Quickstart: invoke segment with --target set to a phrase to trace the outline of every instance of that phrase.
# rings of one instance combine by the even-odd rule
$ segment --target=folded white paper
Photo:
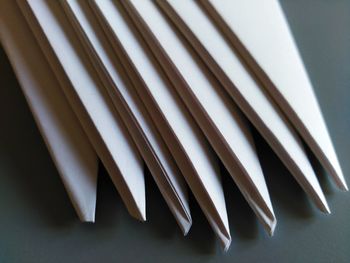
[[[276,220],[265,181],[256,152],[252,136],[245,119],[232,100],[221,86],[195,54],[191,55],[189,47],[184,44],[153,2],[146,0],[133,0],[122,2],[160,63],[179,94],[210,142],[244,196],[271,235],[276,225]]]
[[[140,95],[175,159],[195,197],[224,248],[228,249],[231,239],[224,196],[219,174],[219,170],[211,149],[201,132],[168,80],[143,44],[142,39],[133,33],[133,28],[122,9],[119,2],[103,1],[91,1],[92,6],[99,18],[112,44],[128,71]]]
[[[217,29],[210,20],[195,2],[189,1],[174,1],[158,1],[159,5],[167,12],[169,16],[176,24],[208,66],[221,82],[228,92],[237,103],[257,129],[270,145],[295,178],[314,202],[318,208],[325,212],[329,213],[328,205],[317,178],[309,161],[307,155],[297,134],[275,104],[273,100],[261,89],[259,85],[241,62],[235,52],[231,48]]]
[[[188,185],[224,250],[229,249],[231,238],[225,200],[219,166],[222,162],[232,179],[267,231],[272,235],[277,222],[251,132],[253,125],[271,147],[310,198],[321,211],[331,213],[309,158],[316,157],[333,178],[339,189],[347,190],[347,186],[312,86],[278,0],[204,0],[197,1],[175,0],[58,0],[0,0],[0,41],[9,59],[39,130],[54,162],[76,212],[81,221],[94,222],[95,218],[98,159],[102,160],[130,215],[142,221],[146,220],[146,205],[144,169],[146,165],[182,231],[186,236],[192,224],[188,194]]]
[[[200,1],[222,29],[230,41],[239,51],[250,67],[258,77],[296,128],[320,162],[332,176],[339,188],[344,190],[348,189],[317,100],[303,63],[281,7],[277,0],[262,1],[258,0],[249,0],[245,1],[237,0],[228,1],[216,0]]]
[[[81,221],[90,222],[94,222],[95,218],[97,175],[98,160],[97,156],[64,95],[55,76],[31,32],[22,14],[14,1],[10,0],[3,0],[0,4],[0,36],[1,42],[9,58],[30,108],[51,156],[56,166],[73,205]]]
[[[102,86],[97,75],[85,54],[59,3],[55,1],[22,1],[17,1],[49,62],[61,84],[63,89],[73,108],[76,112],[98,155],[102,161],[126,206],[132,216],[140,220],[146,220],[145,207],[145,185],[143,173],[143,163],[138,151],[114,107],[107,93]]]
[[[104,82],[107,89],[117,109],[124,121],[139,150],[169,207],[176,219],[184,234],[187,234],[191,226],[192,221],[188,202],[187,191],[187,186],[182,175],[165,143],[154,124],[142,102],[139,98],[131,82],[126,79],[126,73],[115,54],[96,18],[86,0],[66,0],[61,2],[66,12],[77,32],[101,78]]]

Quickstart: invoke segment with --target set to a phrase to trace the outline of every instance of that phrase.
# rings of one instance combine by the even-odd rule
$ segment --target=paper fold
[[[266,228],[269,233],[274,229],[276,221],[266,184],[256,152],[254,143],[246,120],[222,87],[207,68],[191,50],[180,38],[162,15],[153,2],[145,0],[132,0],[122,2],[132,18],[157,59],[167,74],[177,92],[182,99],[230,174],[244,196]]]
[[[208,0],[210,1],[200,1],[219,26],[233,45],[237,48],[247,64],[263,84],[264,88],[269,92],[300,134],[320,162],[333,178],[338,187],[343,190],[348,190],[342,171],[315,94],[305,68],[282,9],[277,0],[269,0],[265,1],[253,0],[242,1],[238,0],[226,1]],[[288,74],[283,74],[282,70]]]
[[[321,211],[329,213],[329,208],[325,197],[305,151],[301,141],[298,135],[273,100],[260,86],[260,85],[248,71],[235,52],[230,46],[215,26],[195,2],[180,1],[167,1],[169,5],[162,4],[162,2],[158,0],[159,5],[170,14],[172,21],[181,26],[179,27],[181,31],[207,65],[215,75],[248,118],[269,144],[299,183]],[[180,14],[182,19],[186,19],[186,25],[173,15]]]
[[[64,95],[55,76],[38,45],[15,2],[11,0],[3,0],[0,5],[0,35],[1,43],[6,51],[38,127],[43,138],[48,148],[72,203],[81,221],[86,222],[94,222],[95,218],[98,161],[97,156]]]
[[[143,163],[135,145],[120,118],[116,112],[108,95],[104,90],[95,72],[82,49],[79,42],[71,28],[60,4],[55,1],[37,0],[39,1],[17,1],[23,12],[42,49],[61,84],[63,90],[89,138],[109,174],[130,214],[143,222],[146,218],[145,199],[145,186],[143,174]]]
[[[112,47],[109,43],[91,9],[86,1],[68,0],[66,1],[60,1],[77,32],[99,75],[110,95],[115,106],[127,127],[129,132],[133,138],[158,187],[184,234],[188,232],[192,223],[188,201],[187,190],[187,186],[169,150],[150,117],[145,107],[132,86],[132,83],[127,78],[126,73],[119,60],[115,55]]]
[[[130,76],[148,110],[169,148],[193,193],[222,245],[227,248],[231,240],[224,196],[216,160],[209,146],[202,133],[177,95],[173,90],[170,83],[142,41],[135,32],[119,2],[105,1],[90,1],[91,5],[99,19],[116,52],[127,69]]]

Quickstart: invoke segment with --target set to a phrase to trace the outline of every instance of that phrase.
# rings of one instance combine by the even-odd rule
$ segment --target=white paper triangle
[[[0,34],[1,42],[10,60],[33,115],[59,173],[73,205],[81,221],[86,222],[94,222],[95,218],[98,161],[97,156],[64,95],[55,76],[38,45],[23,16],[14,1],[10,0],[3,0],[0,5]]]
[[[105,85],[112,99],[116,108],[123,119],[141,154],[169,207],[176,219],[184,234],[188,233],[192,223],[188,201],[187,192],[187,186],[182,175],[164,141],[155,126],[142,102],[132,86],[131,82],[126,79],[126,73],[118,59],[113,53],[113,49],[100,26],[87,2],[73,0],[61,1],[66,12],[82,41],[85,45],[86,50]]]
[[[324,120],[310,81],[281,7],[277,0],[251,0],[243,1],[239,0],[225,1],[210,0],[202,2],[214,19],[218,23],[232,43],[239,51],[250,67],[263,83],[265,88],[269,91],[283,111],[288,117],[320,162],[331,175],[340,189],[344,190],[348,189]]]
[[[218,82],[208,70],[206,66],[199,61],[195,54],[191,54],[189,49],[184,45],[152,1],[143,0],[139,1],[133,0],[129,2],[122,2],[134,20],[155,56],[163,67],[178,93],[192,114],[233,179],[270,234],[276,226],[276,220],[265,181],[255,149],[253,139],[244,117]]]
[[[166,10],[171,12],[170,7],[173,6],[172,16],[170,15],[174,22],[180,25],[180,20],[175,18],[176,10],[182,10],[177,12],[186,22],[186,24],[182,22],[182,32],[207,64],[242,110],[269,144],[299,183],[309,195],[319,209],[325,212],[329,212],[328,205],[316,176],[304,150],[302,143],[293,128],[285,118],[273,101],[260,87],[241,62],[234,51],[230,47],[220,33],[205,14],[195,2],[180,1],[167,1],[171,5],[159,4]],[[189,28],[184,30],[184,26]]]
[[[134,217],[142,221],[146,219],[145,198],[145,184],[143,174],[143,162],[132,140],[108,96],[98,79],[91,65],[82,51],[79,43],[67,20],[59,3],[55,1],[18,1],[42,49],[54,70],[67,97],[79,118],[95,149],[107,170],[130,214]]]
[[[202,133],[175,92],[173,91],[170,83],[164,75],[159,67],[147,50],[143,47],[141,38],[136,38],[129,21],[122,10],[120,3],[109,1],[95,1],[90,2],[104,27],[106,33],[124,64],[129,70],[128,72],[146,106],[168,146],[193,193],[217,236],[226,250],[229,246],[231,241],[224,195],[219,175],[218,167],[214,156]]]

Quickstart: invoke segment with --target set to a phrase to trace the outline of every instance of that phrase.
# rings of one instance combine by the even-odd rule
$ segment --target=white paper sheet
[[[88,222],[94,222],[95,218],[96,196],[98,161],[97,156],[64,95],[55,76],[50,67],[31,32],[22,14],[14,1],[10,0],[2,0],[0,3],[0,41],[6,51],[33,115],[59,173],[73,205],[81,221]]]
[[[112,179],[130,214],[140,220],[146,220],[145,203],[145,186],[143,174],[143,162],[126,128],[117,114],[111,101],[98,79],[97,75],[85,54],[59,3],[55,1],[22,1],[17,1],[26,17],[29,24],[57,76],[66,95],[79,118],[94,147]]]
[[[191,47],[184,44],[171,26],[165,19],[152,1],[146,0],[133,0],[122,2],[147,42],[153,53],[166,72],[173,85],[203,131],[230,174],[268,232],[272,234],[276,224],[276,220],[265,181],[256,152],[254,143],[247,122],[232,100],[196,54],[191,54]]]
[[[187,234],[191,226],[192,221],[188,202],[187,187],[182,175],[165,143],[154,124],[142,102],[139,98],[133,87],[131,82],[127,80],[126,72],[122,67],[102,29],[88,4],[85,0],[67,0],[61,2],[66,12],[82,41],[93,63],[105,85],[113,101],[115,106],[123,119],[138,148],[169,207],[176,219],[184,234]]]
[[[340,189],[344,190],[348,189],[317,100],[303,63],[281,7],[277,0],[262,1],[258,0],[249,0],[245,1],[237,0],[228,1],[216,0],[209,0],[202,3],[224,31],[233,44],[240,52],[255,73],[264,84],[267,89],[296,128],[320,162],[331,175]]]
[[[217,29],[210,20],[194,1],[158,1],[159,5],[163,7],[167,12],[174,22],[178,25],[182,32],[207,64],[242,110],[273,149],[316,205],[320,209],[325,212],[329,213],[328,205],[316,176],[308,159],[302,144],[298,136],[287,120],[280,111],[271,98],[261,89],[259,85],[249,73],[231,48]],[[179,15],[186,23],[181,23]]]
[[[101,0],[89,2],[98,16],[116,52],[126,67],[140,95],[168,146],[193,193],[224,248],[228,250],[231,240],[223,191],[215,158],[204,136],[175,92],[157,64],[147,50],[142,47],[142,39],[133,34],[129,21],[122,10],[119,2]]]

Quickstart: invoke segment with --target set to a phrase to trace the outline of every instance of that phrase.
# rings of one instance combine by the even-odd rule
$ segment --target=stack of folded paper
[[[187,190],[191,191],[225,250],[229,247],[231,239],[225,203],[236,200],[225,200],[219,168],[221,162],[268,233],[272,235],[276,225],[276,219],[265,180],[256,150],[251,130],[252,125],[259,132],[297,181],[317,208],[326,213],[331,212],[309,159],[310,155],[316,158],[341,190],[348,190],[315,95],[282,10],[277,0],[208,0],[198,1],[176,0],[90,0],[0,0],[0,38],[17,76],[34,117],[78,215],[81,221],[95,221],[97,168],[98,160],[104,165],[130,214],[141,221],[146,220],[144,165],[148,168],[165,200],[184,234],[188,232],[192,223]]]

